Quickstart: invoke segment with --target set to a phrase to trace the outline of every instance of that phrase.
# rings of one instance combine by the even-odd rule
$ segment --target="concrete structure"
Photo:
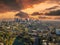
[[[59,35],[60,35],[60,29],[56,29],[56,34]]]

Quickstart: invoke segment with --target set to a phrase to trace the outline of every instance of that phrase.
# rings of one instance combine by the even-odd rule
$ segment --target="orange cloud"
[[[15,14],[19,12],[6,12],[4,13],[0,13],[0,19],[7,19],[5,18],[10,19],[11,19],[15,18]]]
[[[16,11],[22,11],[26,13],[28,13],[30,18],[39,19],[56,19],[56,17],[44,17],[43,13],[41,17],[37,16],[34,16],[30,15],[34,12],[37,12],[42,13],[40,12],[44,13],[47,12],[43,10],[50,8],[51,7],[53,7],[59,5],[60,0],[0,0],[0,17],[1,19],[6,18],[14,18],[16,13],[18,12]],[[52,4],[52,2],[53,2],[53,3]],[[1,14],[1,12],[2,12],[2,13]],[[3,14],[3,12],[4,12],[4,13]],[[43,16],[43,17],[42,18],[42,16]]]

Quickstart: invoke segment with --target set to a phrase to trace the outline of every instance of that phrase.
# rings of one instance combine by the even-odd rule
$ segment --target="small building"
[[[56,29],[56,31],[55,31],[57,35],[60,35],[60,29]]]

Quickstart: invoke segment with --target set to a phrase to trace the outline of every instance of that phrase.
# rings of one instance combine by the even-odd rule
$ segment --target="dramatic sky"
[[[59,20],[60,18],[60,0],[0,0],[0,19],[7,19],[5,18],[10,19],[17,17],[24,18],[28,18],[39,19],[43,20],[41,19],[52,20]]]

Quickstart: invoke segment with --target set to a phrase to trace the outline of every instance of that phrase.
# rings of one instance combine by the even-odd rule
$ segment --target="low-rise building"
[[[55,31],[57,35],[60,35],[60,29],[56,29],[56,31]]]

